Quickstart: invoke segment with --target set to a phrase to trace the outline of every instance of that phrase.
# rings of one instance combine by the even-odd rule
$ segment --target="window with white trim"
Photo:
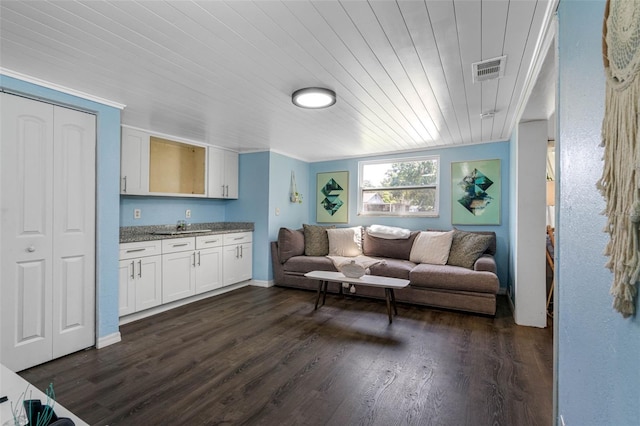
[[[425,156],[420,157],[367,161],[359,161],[359,178],[358,209],[359,215],[376,216],[423,216],[431,217],[438,216],[439,208],[439,193],[438,189],[439,181],[439,156]]]

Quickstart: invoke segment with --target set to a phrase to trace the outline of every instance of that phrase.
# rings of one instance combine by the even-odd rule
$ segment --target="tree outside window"
[[[379,160],[359,163],[359,188],[360,192],[359,203],[359,211],[360,215],[389,216],[438,216],[438,208],[439,156],[430,156],[392,160]]]

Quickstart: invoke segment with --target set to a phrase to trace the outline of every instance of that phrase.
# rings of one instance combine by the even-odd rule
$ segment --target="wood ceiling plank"
[[[248,11],[250,3],[237,2],[231,3],[231,7],[256,30],[256,36],[252,38],[257,43],[257,49],[272,52],[271,59],[280,63],[287,63],[289,78],[287,82],[281,89],[288,94],[300,88],[315,86],[331,88],[337,92],[340,104],[351,99],[345,96],[348,92],[342,82],[329,70],[336,67],[335,61],[309,32],[305,26],[295,18],[289,10],[281,2],[270,2],[268,8],[260,8],[261,3],[254,4],[261,9]],[[332,121],[337,125],[344,123],[350,123],[354,120],[363,121],[362,117],[355,108],[333,108],[329,110],[333,115]],[[363,131],[369,136],[376,139],[378,144],[382,144],[386,135],[376,126],[372,126],[368,123],[364,123]],[[278,22],[285,22],[290,23],[284,29]]]
[[[452,140],[450,132],[426,74],[414,41],[418,38],[411,33],[398,4],[393,2],[374,2],[370,5],[394,55],[391,66],[385,64],[385,68],[389,70],[398,87],[413,108],[416,115],[427,129],[434,140],[434,144],[450,144]],[[384,58],[386,52],[382,51],[378,56]]]
[[[406,148],[411,148],[417,142],[425,139],[428,135],[418,132],[405,117],[411,112],[405,105],[401,105],[393,98],[397,93],[397,89],[376,58],[374,53],[364,40],[349,16],[340,4],[332,2],[317,2],[313,4],[320,15],[330,28],[331,37],[327,38],[325,33],[316,33],[329,50],[333,51],[335,56],[360,84],[366,92],[372,96],[376,102],[392,119],[386,122],[399,134],[405,133],[411,136],[411,144]]]
[[[425,2],[401,1],[398,5],[413,42],[416,54],[429,89],[427,93],[427,102],[430,106],[434,101],[440,113],[441,127],[445,127],[451,139],[448,143],[453,144],[463,142],[449,86],[444,71],[440,54],[431,23],[431,19]],[[438,113],[433,115],[438,117]],[[429,93],[433,95],[433,99]]]
[[[547,1],[541,2],[527,1],[525,2],[512,2],[510,5],[506,30],[504,54],[508,55],[507,72],[498,89],[498,108],[500,112],[505,111],[505,114],[496,114],[494,126],[503,138],[508,138],[512,132],[515,115],[515,109],[526,77],[519,78],[519,74],[530,65],[532,59],[532,53],[537,40],[537,32],[530,34],[535,25],[541,25]]]
[[[434,37],[440,57],[449,92],[454,108],[460,134],[459,144],[472,142],[471,128],[467,106],[467,98],[464,81],[463,68],[460,56],[460,44],[457,27],[456,18],[452,1],[439,1],[435,2],[427,2],[427,11],[433,31]]]
[[[503,55],[505,39],[509,2],[482,1],[482,25],[481,29],[482,35],[482,60],[486,60]],[[480,113],[490,112],[493,111],[497,112],[497,104],[498,88],[501,83],[500,79],[496,80],[492,80],[481,83],[481,104]],[[494,118],[489,119],[481,119],[481,140],[486,141],[500,139],[500,130],[494,128]]]
[[[242,86],[249,88],[253,88],[260,84],[270,86],[270,93],[264,95],[270,99],[279,98],[286,100],[285,104],[281,102],[267,107],[270,111],[280,106],[280,113],[291,116],[290,89],[290,79],[284,80],[280,76],[289,75],[296,72],[293,67],[301,68],[291,58],[281,52],[277,44],[267,37],[265,26],[273,26],[266,15],[252,3],[231,4],[235,7],[242,5],[241,13],[231,7],[224,9],[225,5],[216,2],[203,5],[210,16],[214,16],[224,22],[229,31],[223,32],[216,30],[216,38],[224,38],[227,43],[233,51],[248,58],[249,62],[245,65],[233,65],[234,69],[238,68],[251,70],[252,74]],[[306,117],[300,117],[307,122],[306,126],[316,137],[321,138],[328,130],[318,125],[316,120],[310,120]],[[189,9],[189,3],[180,3],[176,5],[191,17],[199,16]],[[331,109],[329,113],[335,115],[334,123],[340,123],[339,107]],[[243,38],[236,37],[238,33],[243,33]],[[250,39],[252,43],[247,43],[244,37]],[[261,52],[271,52],[268,56]],[[226,57],[232,53],[222,53]],[[266,71],[272,69],[271,75]],[[234,37],[228,37],[232,33]],[[275,115],[271,118],[276,120]]]
[[[397,125],[397,120],[404,120],[398,111],[387,103],[379,100],[386,95],[376,86],[371,77],[349,50],[330,24],[310,2],[291,2],[286,4],[287,7],[307,29],[310,34],[324,47],[324,51],[331,54],[331,62],[336,66],[330,70],[340,80],[350,93],[349,99],[357,99],[358,103],[352,100],[350,104],[372,123],[379,122],[381,127],[387,129],[389,140],[399,150],[409,149],[418,134],[410,134],[401,126]]]
[[[462,68],[462,83],[466,93],[467,118],[470,124],[471,134],[471,139],[466,142],[475,143],[482,141],[482,135],[480,115],[482,104],[482,83],[473,83],[472,74],[472,63],[482,60],[482,41],[478,34],[481,34],[482,26],[482,4],[485,2],[454,2],[454,6],[455,20],[459,39],[460,53],[460,57]]]
[[[0,1],[0,52],[4,68],[126,104],[122,117],[124,123],[233,149],[272,149],[313,160],[425,149],[438,144],[458,144],[508,139],[528,76],[539,32],[549,0],[495,0],[473,1],[462,0],[377,2],[289,1],[200,2],[196,1],[74,1]],[[306,111],[291,106],[290,92],[304,85],[327,85],[338,92],[338,103],[328,110]],[[508,54],[507,76],[500,80],[470,86],[470,61]],[[479,121],[479,111],[492,108],[498,111],[494,120]]]
[[[420,99],[413,89],[413,94],[403,90],[407,79],[403,77],[404,72],[386,36],[370,6],[365,2],[345,2],[340,4],[342,7],[333,7],[332,4],[318,3],[318,7],[323,16],[330,21],[335,21],[338,35],[357,60],[372,78],[376,87],[383,92],[388,105],[398,111],[397,122],[407,132],[414,135],[414,144],[428,144],[435,139],[431,132],[436,132],[435,125],[427,118],[423,123],[410,102]]]

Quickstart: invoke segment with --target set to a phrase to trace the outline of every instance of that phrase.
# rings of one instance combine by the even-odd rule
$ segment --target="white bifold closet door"
[[[94,115],[8,94],[1,93],[0,200],[0,249],[0,307],[0,362],[15,372],[91,346],[95,344],[95,177],[96,121]]]

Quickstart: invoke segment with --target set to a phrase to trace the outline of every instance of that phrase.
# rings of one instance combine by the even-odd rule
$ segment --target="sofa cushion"
[[[353,257],[362,255],[362,228],[360,225],[355,227],[345,228],[327,229],[329,244],[329,255],[334,256],[338,256]]]
[[[337,271],[332,261],[328,257],[322,256],[296,256],[290,258],[287,262],[282,265],[285,272],[295,272],[304,274],[314,270],[331,271]]]
[[[303,224],[303,228],[305,243],[305,247],[304,254],[307,256],[326,256],[329,252],[329,242],[326,230],[329,229],[335,228],[335,226],[323,226]]]
[[[445,265],[419,264],[410,273],[411,286],[415,287],[447,289],[448,290],[477,292],[497,294],[499,287],[499,282],[497,276],[490,272],[481,271],[480,272],[457,266]]]
[[[489,247],[495,237],[494,235],[455,230],[447,264],[472,269],[476,261]]]
[[[388,259],[384,259],[380,262],[370,267],[369,270],[371,275],[375,275],[403,279],[409,279],[410,272],[417,264],[407,260],[394,259],[388,258]]]
[[[385,239],[372,236],[365,232],[363,236],[363,254],[372,257],[380,257],[398,259],[409,260],[412,247],[415,239],[420,232],[418,231],[412,231],[408,239]]]
[[[425,263],[445,265],[449,256],[449,252],[451,247],[454,231],[444,232],[425,231],[420,233],[416,238],[412,247],[409,260],[415,263]]]
[[[303,255],[305,251],[305,241],[303,232],[300,230],[294,230],[284,227],[279,229],[278,236],[278,256],[281,263],[285,263],[290,258],[294,256]]]

